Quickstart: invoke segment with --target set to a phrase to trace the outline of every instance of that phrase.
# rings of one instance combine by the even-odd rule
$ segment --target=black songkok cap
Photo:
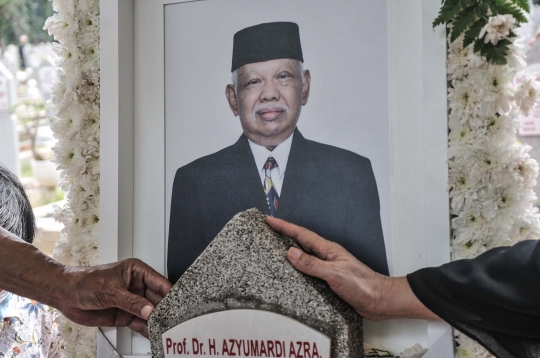
[[[234,36],[232,63],[231,72],[246,64],[285,58],[295,59],[303,62],[303,59],[298,24],[290,22],[274,22],[260,24],[243,29],[237,32]]]

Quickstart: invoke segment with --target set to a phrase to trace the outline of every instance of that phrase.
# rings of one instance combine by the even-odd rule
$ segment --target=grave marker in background
[[[0,162],[4,164],[7,168],[19,176],[20,170],[18,160],[18,146],[17,125],[16,117],[12,113],[12,108],[16,103],[15,79],[12,73],[0,62]]]

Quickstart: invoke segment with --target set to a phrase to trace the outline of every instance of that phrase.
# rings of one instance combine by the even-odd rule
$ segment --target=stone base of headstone
[[[157,358],[174,356],[193,357],[203,356],[210,357],[236,356],[245,357],[273,357],[354,358],[363,357],[363,342],[362,319],[354,310],[333,293],[325,282],[305,275],[295,270],[285,257],[290,246],[297,246],[291,239],[276,233],[265,222],[266,217],[256,209],[250,209],[235,216],[173,287],[170,293],[156,308],[149,320],[149,326],[152,356]],[[326,344],[328,340],[327,354],[320,348]]]

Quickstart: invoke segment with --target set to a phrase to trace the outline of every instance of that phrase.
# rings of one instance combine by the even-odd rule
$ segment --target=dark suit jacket
[[[388,274],[386,255],[380,219],[380,207],[376,184],[371,165],[368,159],[346,150],[304,139],[297,128],[294,135],[279,202],[279,209],[276,216],[309,229],[327,239],[339,243],[359,259],[377,272]],[[258,170],[246,136],[242,135],[235,144],[216,153],[201,158],[178,169],[174,180],[171,205],[168,252],[168,275],[171,282],[175,282],[204,250],[231,218],[239,212],[255,207],[269,215],[269,210]]]

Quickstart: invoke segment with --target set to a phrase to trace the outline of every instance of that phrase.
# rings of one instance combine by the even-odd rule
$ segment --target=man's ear
[[[229,105],[232,111],[235,116],[238,116],[239,112],[238,107],[237,98],[233,84],[228,84],[225,92]]]
[[[310,90],[310,84],[311,80],[310,71],[305,69],[304,74],[303,82],[302,95],[302,105],[306,105],[307,104]]]

